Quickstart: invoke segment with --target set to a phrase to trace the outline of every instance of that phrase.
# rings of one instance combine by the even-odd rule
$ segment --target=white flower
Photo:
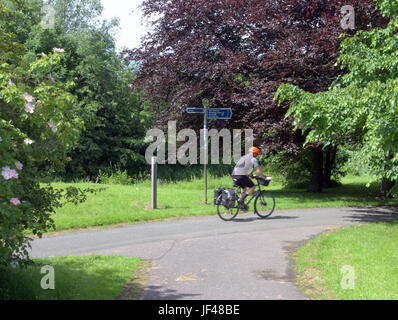
[[[26,139],[25,138],[24,143],[29,145],[33,143],[34,142],[30,139]]]

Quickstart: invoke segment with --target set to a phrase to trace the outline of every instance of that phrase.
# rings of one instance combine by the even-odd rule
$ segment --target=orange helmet
[[[248,151],[256,154],[260,154],[260,149],[256,147],[250,147]]]

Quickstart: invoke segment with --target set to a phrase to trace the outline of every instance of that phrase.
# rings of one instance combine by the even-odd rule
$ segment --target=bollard
[[[151,203],[152,209],[156,209],[157,207],[157,159],[156,157],[152,157],[151,168],[151,182],[152,186],[151,199]]]

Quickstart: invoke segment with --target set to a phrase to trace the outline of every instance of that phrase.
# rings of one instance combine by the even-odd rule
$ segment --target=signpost
[[[212,119],[227,120],[232,118],[232,109],[228,108],[207,108],[208,101],[207,103],[203,103],[205,107],[203,108],[186,108],[187,113],[194,114],[203,114],[204,116],[204,174],[204,203],[207,204],[207,172],[208,150],[208,139],[207,120]]]
[[[208,108],[210,109],[204,108],[187,108],[186,111],[191,114],[204,114],[205,116],[205,109],[207,109],[207,118],[209,119],[213,119],[228,120],[232,118],[232,109],[228,108]]]
[[[156,209],[157,207],[157,159],[156,157],[152,157],[151,168],[151,205],[152,209]]]
[[[207,107],[205,107],[204,114],[204,204],[207,204],[207,171],[208,153],[208,134],[207,125],[208,111]]]

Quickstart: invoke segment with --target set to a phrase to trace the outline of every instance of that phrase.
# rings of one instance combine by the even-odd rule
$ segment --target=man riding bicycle
[[[242,188],[242,192],[238,202],[243,209],[247,209],[244,204],[246,197],[254,192],[256,187],[252,180],[249,177],[253,170],[254,167],[261,178],[266,179],[260,167],[258,162],[257,157],[260,153],[260,149],[256,147],[251,147],[246,155],[242,157],[236,164],[231,176]]]

